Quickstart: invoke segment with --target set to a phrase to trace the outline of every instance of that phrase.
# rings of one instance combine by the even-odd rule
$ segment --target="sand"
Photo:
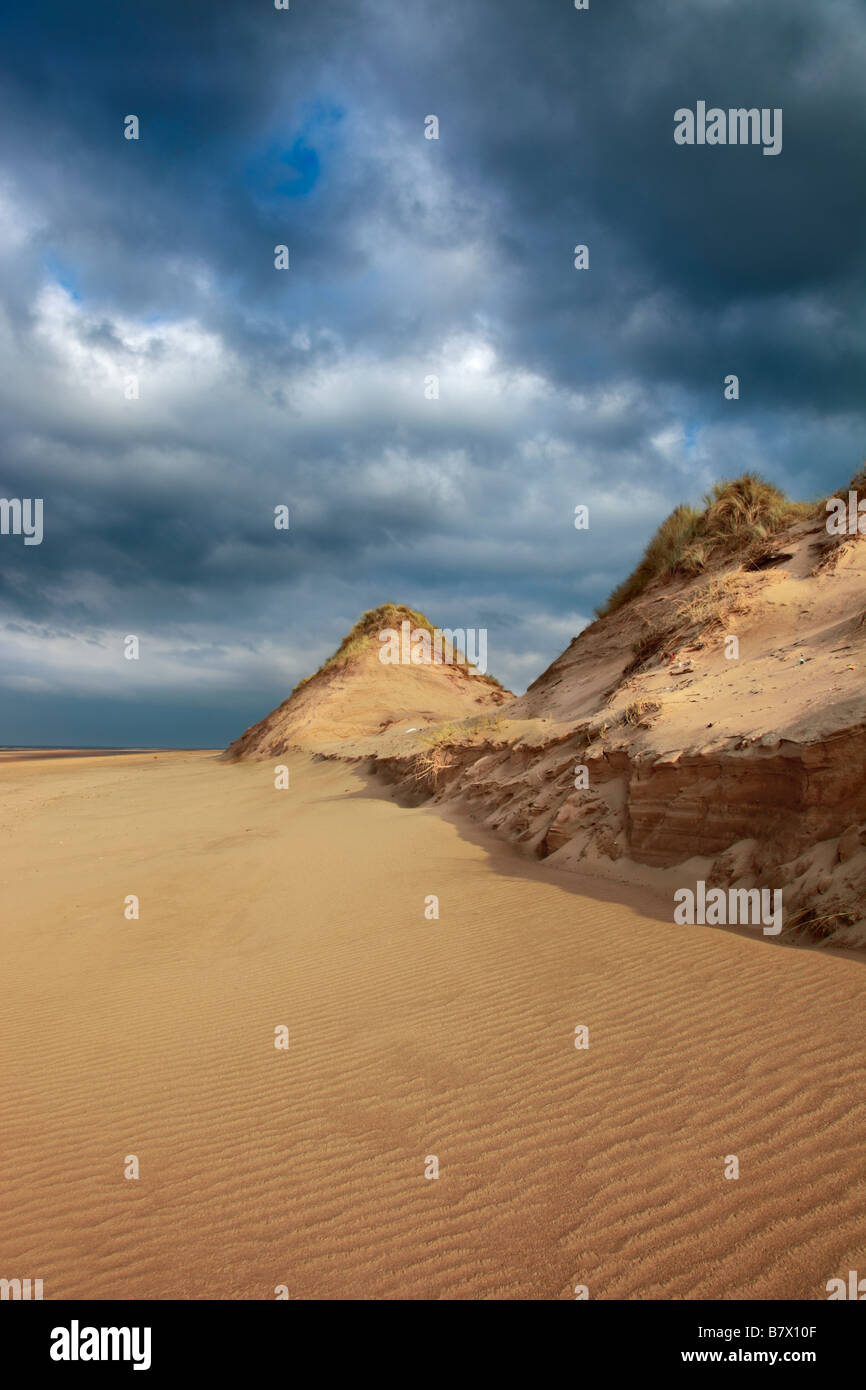
[[[433,800],[473,819],[518,849],[555,867],[673,892],[666,880],[784,892],[784,934],[866,950],[866,537],[848,537],[821,562],[828,536],[821,517],[800,523],[770,543],[772,567],[745,570],[737,553],[712,572],[653,581],[637,598],[583,630],[524,694],[475,721],[456,720],[429,731],[386,730],[352,748],[356,754],[372,753],[383,780],[398,785],[405,801]],[[319,698],[313,722],[317,751],[346,754],[332,710]],[[369,710],[376,705],[370,673],[358,670],[349,677]],[[299,718],[293,721],[292,742],[311,748]],[[260,756],[263,740],[248,742],[242,756]],[[385,681],[380,677],[375,698],[386,705]],[[292,718],[292,699],[281,718]]]
[[[425,808],[405,809],[370,791],[351,767],[290,756],[291,790],[275,791],[269,764],[220,765],[208,754],[169,753],[5,763],[0,769],[2,943],[0,1276],[43,1278],[45,1298],[273,1298],[279,1284],[297,1299],[571,1298],[578,1283],[594,1298],[826,1298],[826,1280],[866,1266],[866,1027],[864,963],[852,955],[785,947],[744,932],[672,925],[667,901],[530,864]],[[140,921],[123,918],[126,895],[140,896]],[[439,895],[440,920],[425,920],[426,895]],[[739,1156],[740,1179],[724,1179],[726,1155]],[[574,1048],[575,1025],[589,1027],[589,1050]],[[124,1161],[137,1154],[140,1179],[124,1179]],[[289,1050],[274,1049],[276,1026],[289,1028]],[[424,1178],[430,1154],[439,1160],[439,1179]]]

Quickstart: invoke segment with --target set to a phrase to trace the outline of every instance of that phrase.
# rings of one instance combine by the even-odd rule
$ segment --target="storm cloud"
[[[725,0],[593,0],[585,12],[565,0],[353,0],[294,0],[286,12],[263,4],[141,1],[7,12],[0,26],[6,68],[0,98],[0,497],[44,499],[43,544],[0,535],[0,743],[223,744],[268,710],[331,652],[362,610],[392,599],[422,610],[441,626],[487,627],[490,671],[519,691],[555,657],[637,559],[652,530],[677,502],[698,500],[712,481],[753,467],[800,498],[838,489],[858,468],[864,448],[866,353],[865,12],[859,0],[766,0],[759,6]],[[702,102],[784,111],[783,152],[768,160],[757,146],[677,146],[673,112]],[[123,660],[125,635],[139,635],[141,660]],[[590,506],[590,530],[573,529],[575,505]],[[274,530],[276,506],[290,507],[290,530]],[[740,399],[723,396],[728,373],[740,377]],[[589,270],[574,269],[577,244],[589,247]],[[289,248],[290,269],[274,269],[277,245]],[[139,139],[123,138],[128,115],[138,116]],[[424,138],[427,116],[437,116],[439,139]]]

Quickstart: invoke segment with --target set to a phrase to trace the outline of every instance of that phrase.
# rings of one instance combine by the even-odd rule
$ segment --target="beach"
[[[674,924],[671,901],[638,886],[604,883],[537,864],[435,809],[399,807],[349,764],[289,754],[290,788],[275,790],[273,763],[219,764],[214,753],[144,752],[1,762],[0,797],[2,934],[3,1180],[0,1184],[0,1275],[43,1279],[45,1299],[573,1299],[577,1287],[594,1299],[825,1299],[827,1280],[866,1268],[864,962],[852,953],[787,946],[753,932]]]

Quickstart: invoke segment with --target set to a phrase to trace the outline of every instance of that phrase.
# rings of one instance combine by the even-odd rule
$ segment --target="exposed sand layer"
[[[866,1024],[864,963],[848,955],[769,946],[749,933],[671,925],[668,900],[555,871],[478,844],[430,809],[404,809],[370,795],[350,767],[291,756],[291,791],[275,791],[270,764],[227,765],[188,752],[0,767],[2,1009],[0,1276],[43,1278],[45,1298],[271,1298],[280,1283],[296,1298],[570,1298],[579,1282],[596,1298],[825,1298],[827,1279],[866,1268]],[[124,920],[124,897],[140,895],[140,921]],[[440,920],[424,920],[427,894],[440,896]],[[589,1050],[574,1049],[575,1025],[590,1027]],[[289,1051],[274,1050],[275,1026],[289,1027]],[[741,1178],[724,1179],[726,1155],[739,1156]],[[139,1181],[122,1176],[128,1154],[140,1159]],[[424,1179],[426,1156],[438,1155],[441,1177]]]

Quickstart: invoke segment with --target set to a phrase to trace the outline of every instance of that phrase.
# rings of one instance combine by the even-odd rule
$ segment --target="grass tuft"
[[[624,669],[623,676],[627,677],[644,666],[661,652],[673,652],[682,645],[688,635],[708,634],[723,626],[730,617],[749,611],[748,594],[754,583],[735,571],[710,580],[694,592],[690,597],[679,602],[667,616],[653,622],[646,622],[644,630],[632,648],[632,659]]]
[[[408,620],[414,629],[422,628],[434,635],[436,629],[423,614],[400,604],[386,603],[364,613],[354,625],[335,652],[311,675],[303,678],[296,684],[291,693],[295,694],[317,675],[347,663],[353,655],[361,653],[368,644],[371,637],[386,628],[398,628],[402,622]],[[494,676],[475,671],[472,679],[506,693],[504,687]],[[453,652],[454,664],[465,665],[464,653]]]
[[[649,543],[639,564],[629,577],[614,589],[606,603],[596,610],[597,618],[608,616],[642,593],[653,580],[679,575],[688,577],[696,575],[712,564],[741,552],[751,555],[760,554],[771,536],[815,514],[815,504],[793,502],[778,488],[754,473],[745,473],[740,478],[718,482],[705,497],[703,511],[690,506],[678,506],[662,524]]]
[[[626,706],[622,713],[622,723],[633,726],[647,726],[650,718],[659,711],[661,707],[658,702],[646,699],[639,699]]]

